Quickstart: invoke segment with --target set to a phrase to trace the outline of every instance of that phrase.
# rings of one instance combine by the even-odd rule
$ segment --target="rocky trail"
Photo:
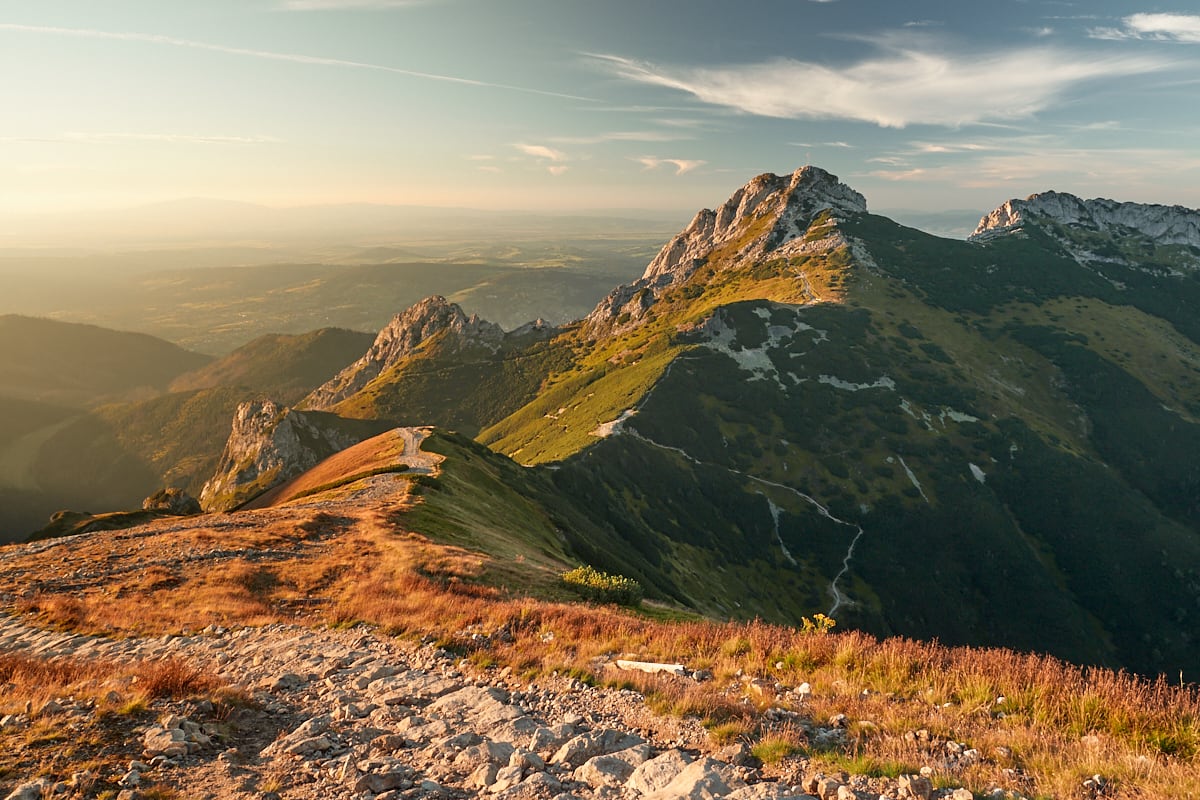
[[[22,653],[47,658],[108,659],[116,661],[178,659],[242,689],[253,701],[222,716],[209,701],[156,702],[155,722],[134,727],[126,739],[121,775],[96,776],[74,771],[72,777],[0,776],[0,794],[9,800],[88,796],[83,787],[99,777],[124,787],[119,798],[153,797],[145,787],[169,787],[185,798],[388,798],[615,798],[782,798],[815,796],[829,800],[946,796],[922,778],[877,779],[814,775],[764,778],[745,745],[717,748],[697,721],[653,715],[637,692],[588,686],[572,678],[554,675],[526,683],[506,669],[480,670],[432,644],[397,640],[365,629],[315,629],[281,624],[231,630],[212,627],[190,635],[112,639],[36,629],[12,618],[0,618],[0,654]],[[41,708],[0,718],[0,730],[18,730],[49,716],[65,731],[93,713],[91,704],[58,697]]]

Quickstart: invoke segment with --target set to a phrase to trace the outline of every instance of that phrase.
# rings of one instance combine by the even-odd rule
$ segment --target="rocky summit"
[[[411,354],[424,343],[437,335],[450,335],[462,342],[495,347],[503,337],[503,331],[498,325],[482,320],[476,315],[467,316],[460,307],[439,296],[433,296],[417,303],[394,317],[379,333],[367,353],[311,393],[301,405],[316,410],[328,409],[360,390],[389,367]]]
[[[736,192],[716,210],[706,209],[699,211],[689,225],[667,243],[650,263],[639,281],[616,288],[587,318],[586,327],[593,333],[616,326],[621,328],[640,320],[653,303],[668,289],[688,281],[700,266],[718,257],[731,261],[759,260],[802,252],[812,241],[804,241],[804,235],[820,213],[827,211],[845,214],[866,212],[866,201],[862,195],[839,181],[837,177],[817,167],[804,166],[787,177],[766,173],[756,177]]]
[[[1118,234],[1136,233],[1149,237],[1159,244],[1200,247],[1200,212],[1177,205],[1173,206],[1116,201],[1102,198],[1084,200],[1072,194],[1050,191],[1031,195],[1023,200],[1015,199],[1009,200],[982,218],[971,238],[977,240],[1009,232],[1032,220],[1042,219],[1088,230]]]

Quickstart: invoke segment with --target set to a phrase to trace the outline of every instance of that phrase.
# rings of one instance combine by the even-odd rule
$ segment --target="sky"
[[[965,0],[363,0],[0,0],[0,215],[120,208],[193,196],[284,206],[357,202],[535,210],[645,209],[690,210],[717,205],[754,175],[814,164],[834,172],[878,208],[989,210],[1005,200],[1051,189],[1092,197],[1200,206],[1200,8],[1191,0],[1161,6],[1109,1]]]

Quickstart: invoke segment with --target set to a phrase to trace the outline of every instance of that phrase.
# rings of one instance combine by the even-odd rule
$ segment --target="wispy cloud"
[[[544,145],[535,145],[518,143],[513,145],[516,149],[525,154],[533,157],[557,162],[566,161],[568,156],[563,152]]]
[[[396,8],[424,4],[428,0],[282,0],[278,7],[284,10],[297,11],[360,9],[381,9]]]
[[[1134,199],[1133,194],[1140,193],[1157,202],[1162,202],[1162,185],[1180,186],[1181,176],[1200,174],[1200,158],[1195,153],[1177,149],[1072,147],[1053,137],[1030,136],[1006,143],[1000,143],[990,152],[967,153],[965,162],[914,165],[908,159],[884,157],[868,159],[882,168],[860,173],[864,177],[893,182],[941,183],[969,189],[1002,189],[1021,195],[1056,187],[1079,193],[1091,191],[1090,185],[1104,191],[1119,184],[1128,195],[1120,199]]]
[[[831,141],[827,142],[808,143],[804,142],[788,142],[787,145],[792,146],[805,148],[826,147],[846,149],[853,149],[854,145],[844,141]]]
[[[286,141],[273,136],[251,135],[213,135],[169,133],[122,132],[69,132],[56,135],[37,137],[0,137],[0,142],[18,143],[103,143],[127,141],[138,142],[155,142],[209,145],[252,145],[280,143]]]
[[[208,51],[253,58],[311,65],[358,69],[383,72],[421,79],[476,87],[497,89],[595,103],[593,98],[538,89],[407,69],[385,65],[319,56],[235,47],[156,34],[106,31],[94,29],[0,23],[0,31],[5,31],[129,42],[136,42]]]
[[[1195,44],[1200,43],[1200,15],[1193,15],[1173,13],[1138,13],[1123,18],[1124,28],[1103,27],[1090,29],[1089,33],[1093,38],[1104,39],[1137,39]]]
[[[197,135],[193,134],[165,133],[107,132],[98,133],[92,132],[71,132],[63,135],[62,139],[70,141],[89,142],[133,141],[140,142],[157,142],[191,144],[242,145],[278,143],[285,141],[276,137],[266,136]]]
[[[652,170],[664,165],[673,165],[676,169],[675,174],[680,175],[684,174],[708,163],[703,160],[675,159],[676,158],[661,158],[650,156],[645,156],[633,159],[649,170]]]
[[[558,176],[563,174],[568,171],[569,167],[565,165],[558,164],[556,165],[551,165],[547,167],[547,171],[554,176]]]
[[[1048,47],[957,53],[940,52],[929,38],[905,32],[866,40],[877,47],[879,55],[840,67],[788,59],[720,67],[669,67],[612,55],[600,57],[610,70],[631,81],[685,91],[703,102],[761,116],[783,118],[849,119],[890,127],[920,124],[955,126],[989,120],[1027,117],[1043,109],[1084,81],[1152,72],[1170,67],[1173,62],[1158,56],[1097,56]]]
[[[656,131],[619,131],[583,136],[566,136],[550,137],[550,141],[565,144],[598,144],[614,142],[661,142],[680,141],[693,137],[676,133]]]

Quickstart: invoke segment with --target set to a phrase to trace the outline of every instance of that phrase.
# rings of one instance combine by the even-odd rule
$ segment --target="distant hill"
[[[254,393],[263,394],[290,406],[367,351],[374,338],[373,334],[334,328],[325,328],[300,335],[269,334],[258,338],[238,348],[230,354],[174,379],[168,388],[173,392],[183,392],[220,387],[244,387]]]
[[[125,393],[114,391],[110,398],[142,398],[78,409],[0,395],[0,541],[16,541],[44,525],[51,514],[61,510],[103,512],[136,509],[147,495],[167,486],[179,486],[196,496],[213,474],[231,430],[231,419],[240,402],[257,397],[281,397],[290,402],[298,400],[366,350],[373,337],[351,331],[327,329],[302,336],[265,336],[217,361],[195,356],[188,363],[199,368],[181,375],[177,369],[154,373],[152,360],[144,369],[159,381]],[[132,342],[142,349],[126,348],[125,353],[145,353],[152,359],[182,351],[146,336],[123,334],[83,325],[8,320],[10,330],[65,332],[80,338],[60,337],[59,347],[89,349],[79,341],[116,347]],[[78,396],[60,386],[52,393],[46,389],[58,372],[47,369],[42,391],[68,400],[101,402],[103,395]],[[97,355],[97,362],[117,360],[115,353]],[[76,366],[78,376],[99,364]],[[115,390],[121,382],[110,379],[109,386]],[[33,391],[32,383],[21,387]]]
[[[174,378],[209,362],[210,358],[145,334],[114,331],[88,325],[15,315],[2,315],[0,319],[0,396],[39,401],[74,407],[94,407],[103,403],[157,394],[165,389]]]

